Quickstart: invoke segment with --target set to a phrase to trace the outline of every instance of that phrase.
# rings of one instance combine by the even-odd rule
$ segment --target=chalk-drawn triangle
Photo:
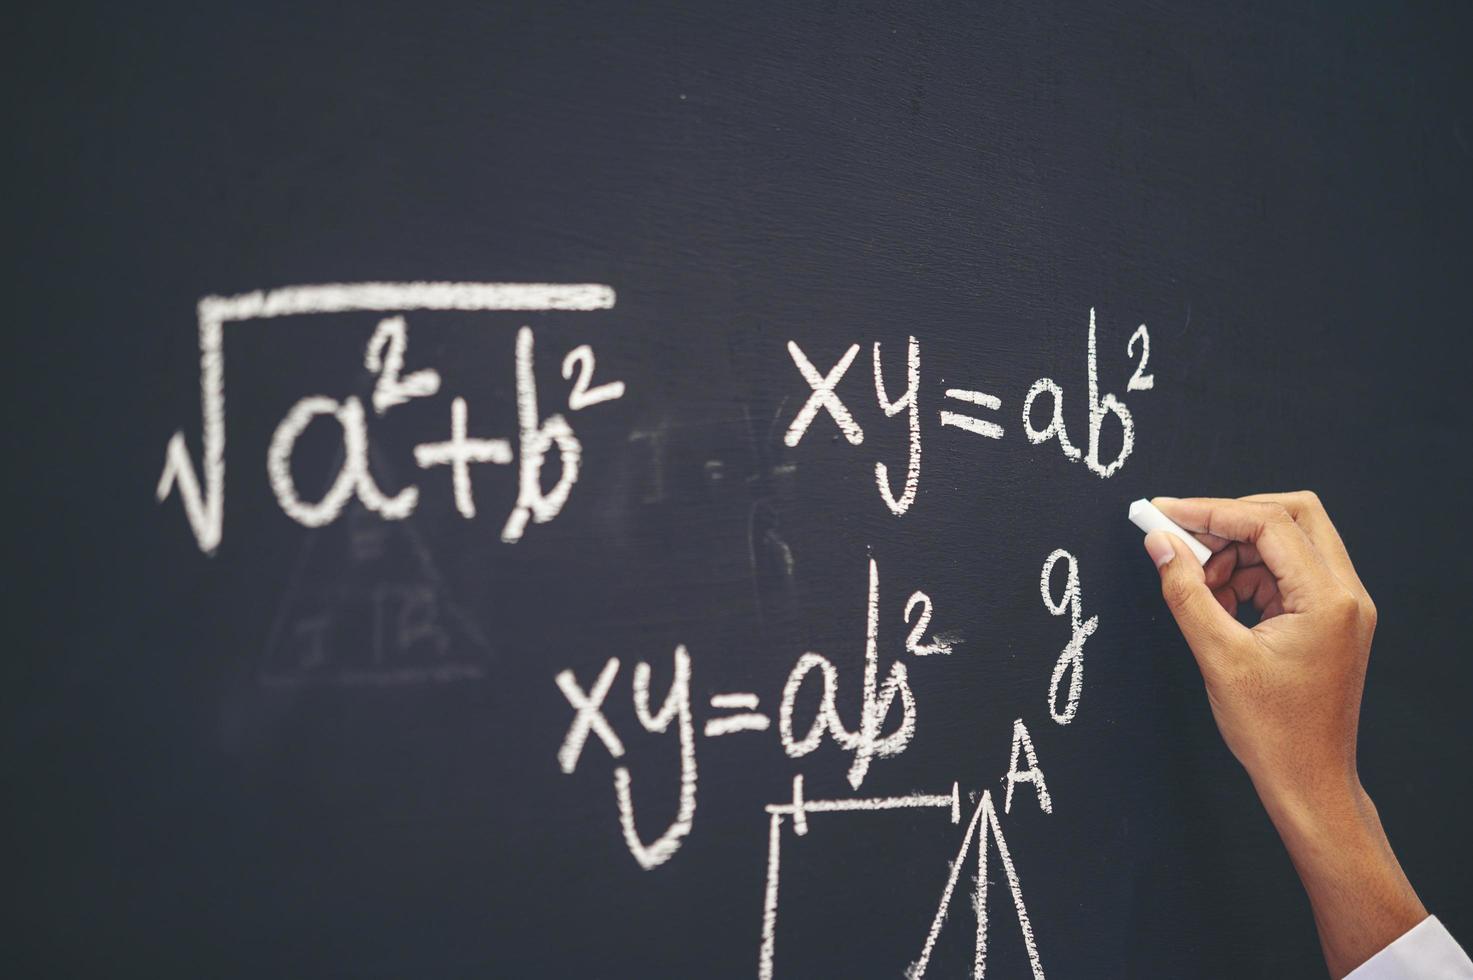
[[[955,859],[951,862],[949,875],[920,956],[906,971],[907,980],[924,980],[938,936],[947,920],[949,908],[953,900],[975,838],[976,860],[972,906],[976,916],[973,976],[977,980],[985,980],[988,936],[989,854],[995,851],[1002,866],[1017,915],[1017,920],[1027,951],[1034,980],[1045,980],[1035,939],[1022,894],[1021,885],[989,792],[984,790],[970,820]]]
[[[491,645],[473,618],[454,599],[412,516],[401,520],[386,520],[355,500],[328,526],[308,531],[274,617],[261,664],[260,681],[267,686],[396,686],[484,678],[494,657]],[[375,481],[390,495],[405,485],[394,476],[369,435],[368,444],[369,469]],[[329,472],[335,474],[342,462],[341,446]]]
[[[977,926],[974,967],[974,976],[980,980],[985,977],[988,918],[988,871],[989,855],[994,849],[1004,872],[1009,892],[1013,901],[1019,928],[1026,947],[1034,980],[1045,980],[1035,938],[1022,894],[1021,883],[1000,826],[999,820],[989,792],[984,792],[980,808],[984,817],[978,829],[978,861],[973,904],[977,917]]]

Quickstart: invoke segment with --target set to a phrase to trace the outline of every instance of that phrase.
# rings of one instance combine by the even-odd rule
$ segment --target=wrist
[[[1399,865],[1384,832],[1376,808],[1354,773],[1312,784],[1258,786],[1261,799],[1306,890],[1332,976],[1341,977],[1423,920],[1428,915]]]
[[[1354,770],[1324,775],[1311,781],[1296,779],[1264,779],[1253,777],[1254,786],[1271,820],[1292,850],[1294,841],[1314,839],[1328,834],[1341,835],[1373,827],[1379,837],[1380,827],[1374,806]]]

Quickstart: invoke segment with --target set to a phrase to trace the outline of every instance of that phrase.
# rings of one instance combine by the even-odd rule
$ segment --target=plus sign
[[[420,444],[414,448],[414,457],[421,469],[437,465],[450,465],[452,469],[452,482],[456,506],[461,515],[468,519],[475,516],[469,469],[469,463],[488,463],[511,464],[513,457],[510,443],[503,439],[467,439],[467,407],[464,398],[456,397],[451,404],[451,438],[446,442]]]

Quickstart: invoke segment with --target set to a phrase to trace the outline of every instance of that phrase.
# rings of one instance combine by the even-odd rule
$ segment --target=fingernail
[[[1175,553],[1169,537],[1164,531],[1154,531],[1146,535],[1144,541],[1145,549],[1158,569],[1175,558]]]

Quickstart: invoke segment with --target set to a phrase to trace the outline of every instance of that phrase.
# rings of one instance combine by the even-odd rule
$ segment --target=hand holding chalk
[[[1334,770],[1354,779],[1354,737],[1362,683],[1375,621],[1374,609],[1327,514],[1312,495],[1270,495],[1239,500],[1157,498],[1156,503],[1172,529],[1154,528],[1147,537],[1147,549],[1158,564],[1163,594],[1202,670],[1218,721],[1228,745],[1261,787],[1289,788]],[[1205,564],[1170,543],[1200,544],[1194,533],[1204,535],[1217,546]],[[1235,619],[1240,603],[1251,603],[1262,619],[1250,630]],[[1255,679],[1251,691],[1239,690],[1237,682],[1245,671]],[[1303,670],[1311,659],[1316,670]]]
[[[1163,595],[1199,665],[1215,720],[1229,748],[1247,770],[1306,887],[1331,974],[1341,977],[1427,917],[1426,912],[1392,853],[1372,804],[1359,782],[1355,757],[1359,707],[1377,614],[1332,523],[1315,494],[1297,493],[1244,498],[1137,501],[1129,517],[1147,531],[1146,548],[1159,570]],[[1240,603],[1251,603],[1262,619],[1251,630],[1234,619]],[[1178,540],[1193,552],[1189,557],[1172,543]],[[1214,547],[1205,548],[1192,532],[1203,535]]]

